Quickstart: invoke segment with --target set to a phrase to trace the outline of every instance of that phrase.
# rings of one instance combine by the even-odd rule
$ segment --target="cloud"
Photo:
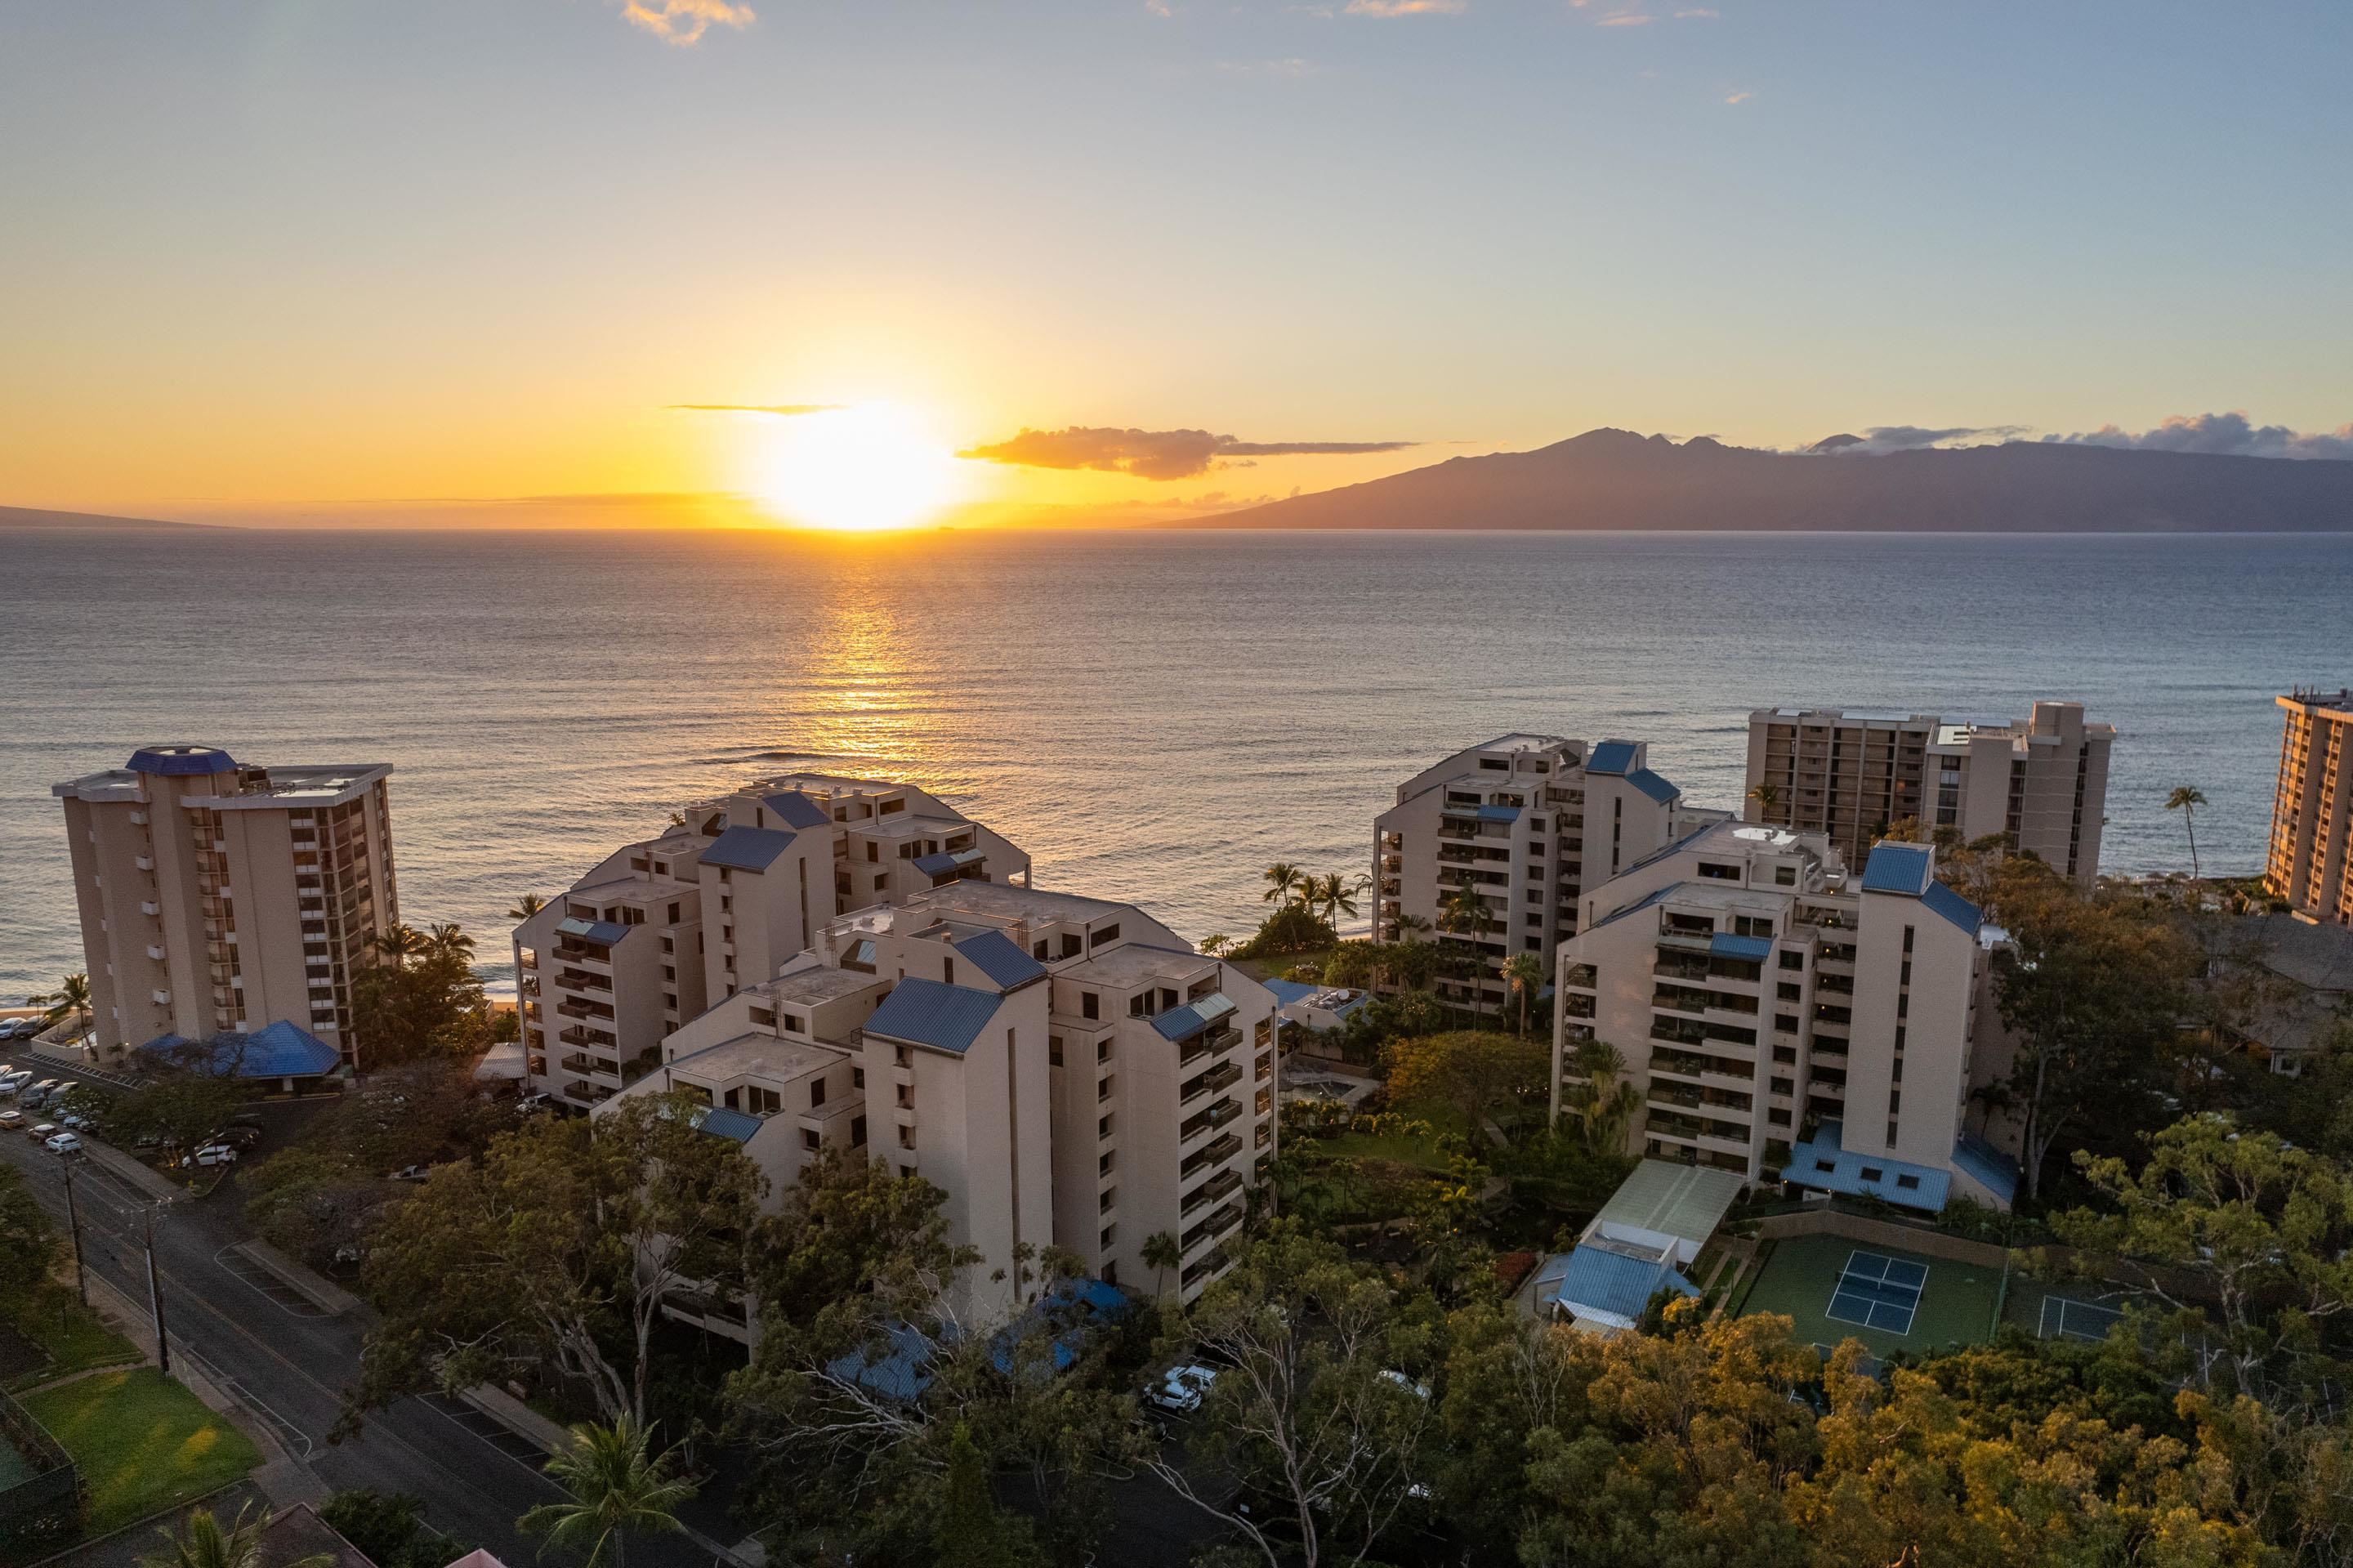
[[[738,0],[623,0],[623,15],[628,21],[678,47],[696,44],[714,23],[741,30],[756,19],[752,6]]]
[[[1645,26],[1657,19],[1650,14],[1631,9],[1610,13],[1595,18],[1593,25],[1601,27],[1629,27]]]
[[[740,404],[674,404],[666,407],[674,411],[748,413],[772,416],[795,417],[839,410],[848,406],[837,404],[744,405]]]
[[[1843,435],[1829,438],[1806,450],[1811,452],[1842,456],[1852,455],[1871,456],[1957,444],[2008,441],[2027,432],[2024,426],[1931,428],[1900,425],[1868,428],[1862,436]]]
[[[1723,101],[1726,105],[1736,106],[1750,101],[1754,96],[1753,92],[1746,90],[1742,90],[1728,93]]]
[[[1321,441],[1249,442],[1199,429],[1155,431],[1129,429],[1071,427],[1058,430],[1021,429],[1015,437],[959,451],[960,458],[1037,468],[1114,471],[1158,481],[1192,478],[1223,467],[1250,465],[1222,460],[1298,455],[1337,455],[1398,451],[1421,443],[1405,440],[1354,442]]]
[[[1160,18],[1173,17],[1174,12],[1165,0],[1144,0],[1144,8],[1148,14]]]
[[[1344,8],[1346,15],[1379,17],[1392,17],[1419,15],[1455,15],[1465,11],[1467,0],[1348,0]]]
[[[1296,79],[1314,74],[1318,68],[1310,60],[1294,57],[1276,59],[1240,60],[1226,60],[1218,62],[1217,69],[1224,73],[1240,76],[1261,76],[1288,79]]]
[[[2043,437],[2047,442],[2111,447],[2134,450],[2281,458],[2353,460],[2353,422],[2332,431],[2299,432],[2284,426],[2254,426],[2243,410],[2167,417],[2157,428],[2135,435],[2111,423],[2093,431]]]
[[[1705,7],[1694,7],[1674,11],[1672,16],[1676,19],[1719,19],[1721,13],[1716,9]]]

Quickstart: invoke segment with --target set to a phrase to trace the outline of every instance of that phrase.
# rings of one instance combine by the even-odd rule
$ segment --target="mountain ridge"
[[[2172,532],[2328,532],[2353,530],[2353,461],[2138,450],[2075,443],[2025,441],[1867,454],[1849,450],[1861,438],[1833,435],[1802,454],[1730,446],[1704,435],[1683,441],[1604,427],[1525,451],[1456,457],[1395,475],[1176,524],[1195,528],[1398,528],[1541,531]]]

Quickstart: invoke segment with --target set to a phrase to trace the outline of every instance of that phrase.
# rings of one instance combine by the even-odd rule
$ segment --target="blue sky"
[[[10,282],[0,313],[0,503],[108,505],[729,489],[745,435],[670,403],[894,401],[956,447],[1064,425],[1206,429],[1253,441],[1452,441],[1435,454],[1536,444],[1602,423],[1779,446],[1878,424],[2083,430],[2230,408],[2305,430],[2353,421],[2353,323],[2342,280],[2353,242],[2353,6],[2316,4],[1889,4],[1853,0],[1716,0],[1706,5],[1474,0],[1405,15],[1393,4],[797,4],[764,0],[684,46],[628,21],[617,0],[210,0],[205,5],[16,5],[0,14],[0,189]],[[1221,489],[1317,488],[1431,459],[1408,453],[1280,458],[1217,477]],[[991,494],[1078,502],[1168,496],[1173,481],[1048,473],[1007,476]]]

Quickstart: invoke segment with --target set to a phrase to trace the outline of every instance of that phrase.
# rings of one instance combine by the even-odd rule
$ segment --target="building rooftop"
[[[1863,1155],[1842,1150],[1842,1120],[1823,1120],[1811,1139],[1795,1144],[1784,1167],[1784,1178],[1792,1183],[1831,1192],[1875,1197],[1890,1203],[1930,1213],[1940,1213],[1946,1205],[1951,1179],[1948,1171],[1883,1157]]]
[[[230,762],[226,752],[200,747],[152,747],[134,754],[133,765],[144,758],[152,765],[101,770],[51,786],[52,796],[100,803],[134,800],[146,797],[146,777],[235,778],[235,788],[190,802],[221,810],[282,809],[286,807],[339,803],[357,798],[394,770],[388,762],[246,767]]]
[[[669,1068],[698,1079],[725,1080],[739,1077],[758,1077],[778,1082],[789,1081],[839,1064],[846,1054],[828,1046],[786,1039],[755,1030],[670,1060]]]
[[[791,845],[796,835],[788,832],[731,825],[702,851],[702,864],[753,872],[763,872]]]
[[[923,1045],[961,1055],[971,1047],[995,1016],[1003,1000],[999,994],[911,977],[900,980],[865,1024],[866,1033]]]
[[[174,1033],[164,1034],[141,1044],[139,1051],[163,1058],[174,1065],[215,1076],[256,1079],[318,1076],[334,1071],[342,1060],[338,1051],[293,1023],[280,1021],[248,1033],[226,1030],[199,1042]]]
[[[999,930],[990,929],[951,942],[956,954],[968,959],[1002,990],[1010,991],[1046,977],[1046,968],[1017,946]]]
[[[1593,1225],[1614,1226],[1667,1235],[1697,1245],[1704,1244],[1718,1227],[1746,1181],[1738,1172],[1645,1158],[1603,1205]]]
[[[1621,740],[1605,740],[1594,746],[1586,763],[1586,771],[1589,774],[1609,776],[1627,774],[1633,767],[1637,748],[1633,743]]]
[[[633,872],[591,884],[575,885],[563,896],[601,901],[609,899],[635,902],[656,902],[699,895],[699,885],[671,877]]]
[[[788,789],[761,796],[761,805],[767,813],[776,816],[786,829],[801,830],[823,826],[831,821],[830,811],[826,805],[798,789]]]
[[[958,910],[1001,918],[1039,922],[1089,923],[1136,906],[1083,895],[1017,886],[1010,884],[962,880],[913,895],[903,906],[907,910]]]
[[[1124,942],[1057,969],[1061,978],[1124,988],[1144,980],[1188,981],[1216,969],[1219,960],[1206,955],[1145,943]]]
[[[883,983],[874,975],[818,965],[794,970],[744,989],[743,993],[781,1001],[818,1005],[870,989]]]

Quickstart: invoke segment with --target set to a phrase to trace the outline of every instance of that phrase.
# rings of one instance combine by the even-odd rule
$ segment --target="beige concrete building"
[[[1425,922],[1440,944],[1475,955],[1483,967],[1478,978],[1441,980],[1436,989],[1448,1001],[1500,1011],[1507,996],[1499,967],[1514,952],[1535,953],[1549,965],[1558,943],[1577,932],[1581,889],[1600,885],[1694,824],[1725,815],[1684,808],[1678,789],[1648,768],[1644,744],[1614,739],[1593,744],[1554,736],[1512,735],[1457,753],[1398,786],[1395,805],[1376,818],[1374,939],[1397,941],[1408,916]],[[1458,928],[1448,909],[1467,885],[1485,911],[1476,928]]]
[[[2273,821],[2264,876],[2265,889],[2307,918],[2353,926],[2353,688],[2331,693],[2300,688],[2275,700],[2285,715]]]
[[[2035,702],[2030,719],[2001,726],[1947,723],[1934,715],[1785,708],[1757,710],[1750,716],[1744,820],[1820,835],[1850,863],[1862,863],[1874,841],[1897,823],[1915,821],[1923,834],[1951,828],[1966,842],[2000,834],[2012,851],[2029,851],[2086,885],[2096,878],[2113,726],[2086,721],[2080,703]]]
[[[385,763],[263,768],[238,764],[224,750],[189,744],[142,747],[125,766],[52,786],[65,811],[99,1045],[140,1044],[169,1033],[195,1039],[289,1022],[336,1048],[351,1063],[351,984],[358,972],[376,961],[375,937],[398,919]]]
[[[730,796],[690,806],[664,835],[622,847],[513,933],[528,1084],[579,1109],[610,1097],[659,1062],[662,1039],[715,1002],[772,977],[813,944],[817,931],[841,915],[962,880],[1029,879],[1029,858],[1008,842],[914,785],[798,773],[754,783]]]
[[[1881,843],[1855,878],[1822,835],[1721,822],[1691,832],[1585,896],[1580,930],[1558,950],[1554,1111],[1579,1075],[1575,1053],[1589,1038],[1615,1046],[1642,1099],[1628,1132],[1629,1152],[1716,1167],[1755,1181],[1775,1172],[1802,1185],[1936,1211],[1956,1194],[2006,1208],[2015,1186],[2015,1168],[1971,1130],[1969,1089],[1995,1066],[1978,1041],[1990,1018],[1985,929],[1975,906],[1935,879],[1935,852],[1925,845]]]
[[[1054,1244],[1076,1254],[1092,1277],[1142,1289],[1167,1288],[1189,1299],[1229,1265],[1224,1246],[1243,1221],[1243,1191],[1274,1154],[1275,998],[1236,969],[1191,948],[1133,906],[975,880],[957,880],[836,919],[784,973],[723,999],[664,1044],[660,1066],[622,1093],[686,1086],[711,1100],[704,1130],[739,1139],[781,1193],[828,1144],[860,1148],[943,1188],[952,1236],[983,1254],[961,1308],[992,1316],[1033,1298],[1039,1282],[1016,1278],[1016,1254]],[[1141,1257],[1146,1239],[1163,1232],[1177,1239],[1181,1261],[1165,1278]],[[712,1303],[691,1314],[717,1331],[749,1334],[741,1312]]]

